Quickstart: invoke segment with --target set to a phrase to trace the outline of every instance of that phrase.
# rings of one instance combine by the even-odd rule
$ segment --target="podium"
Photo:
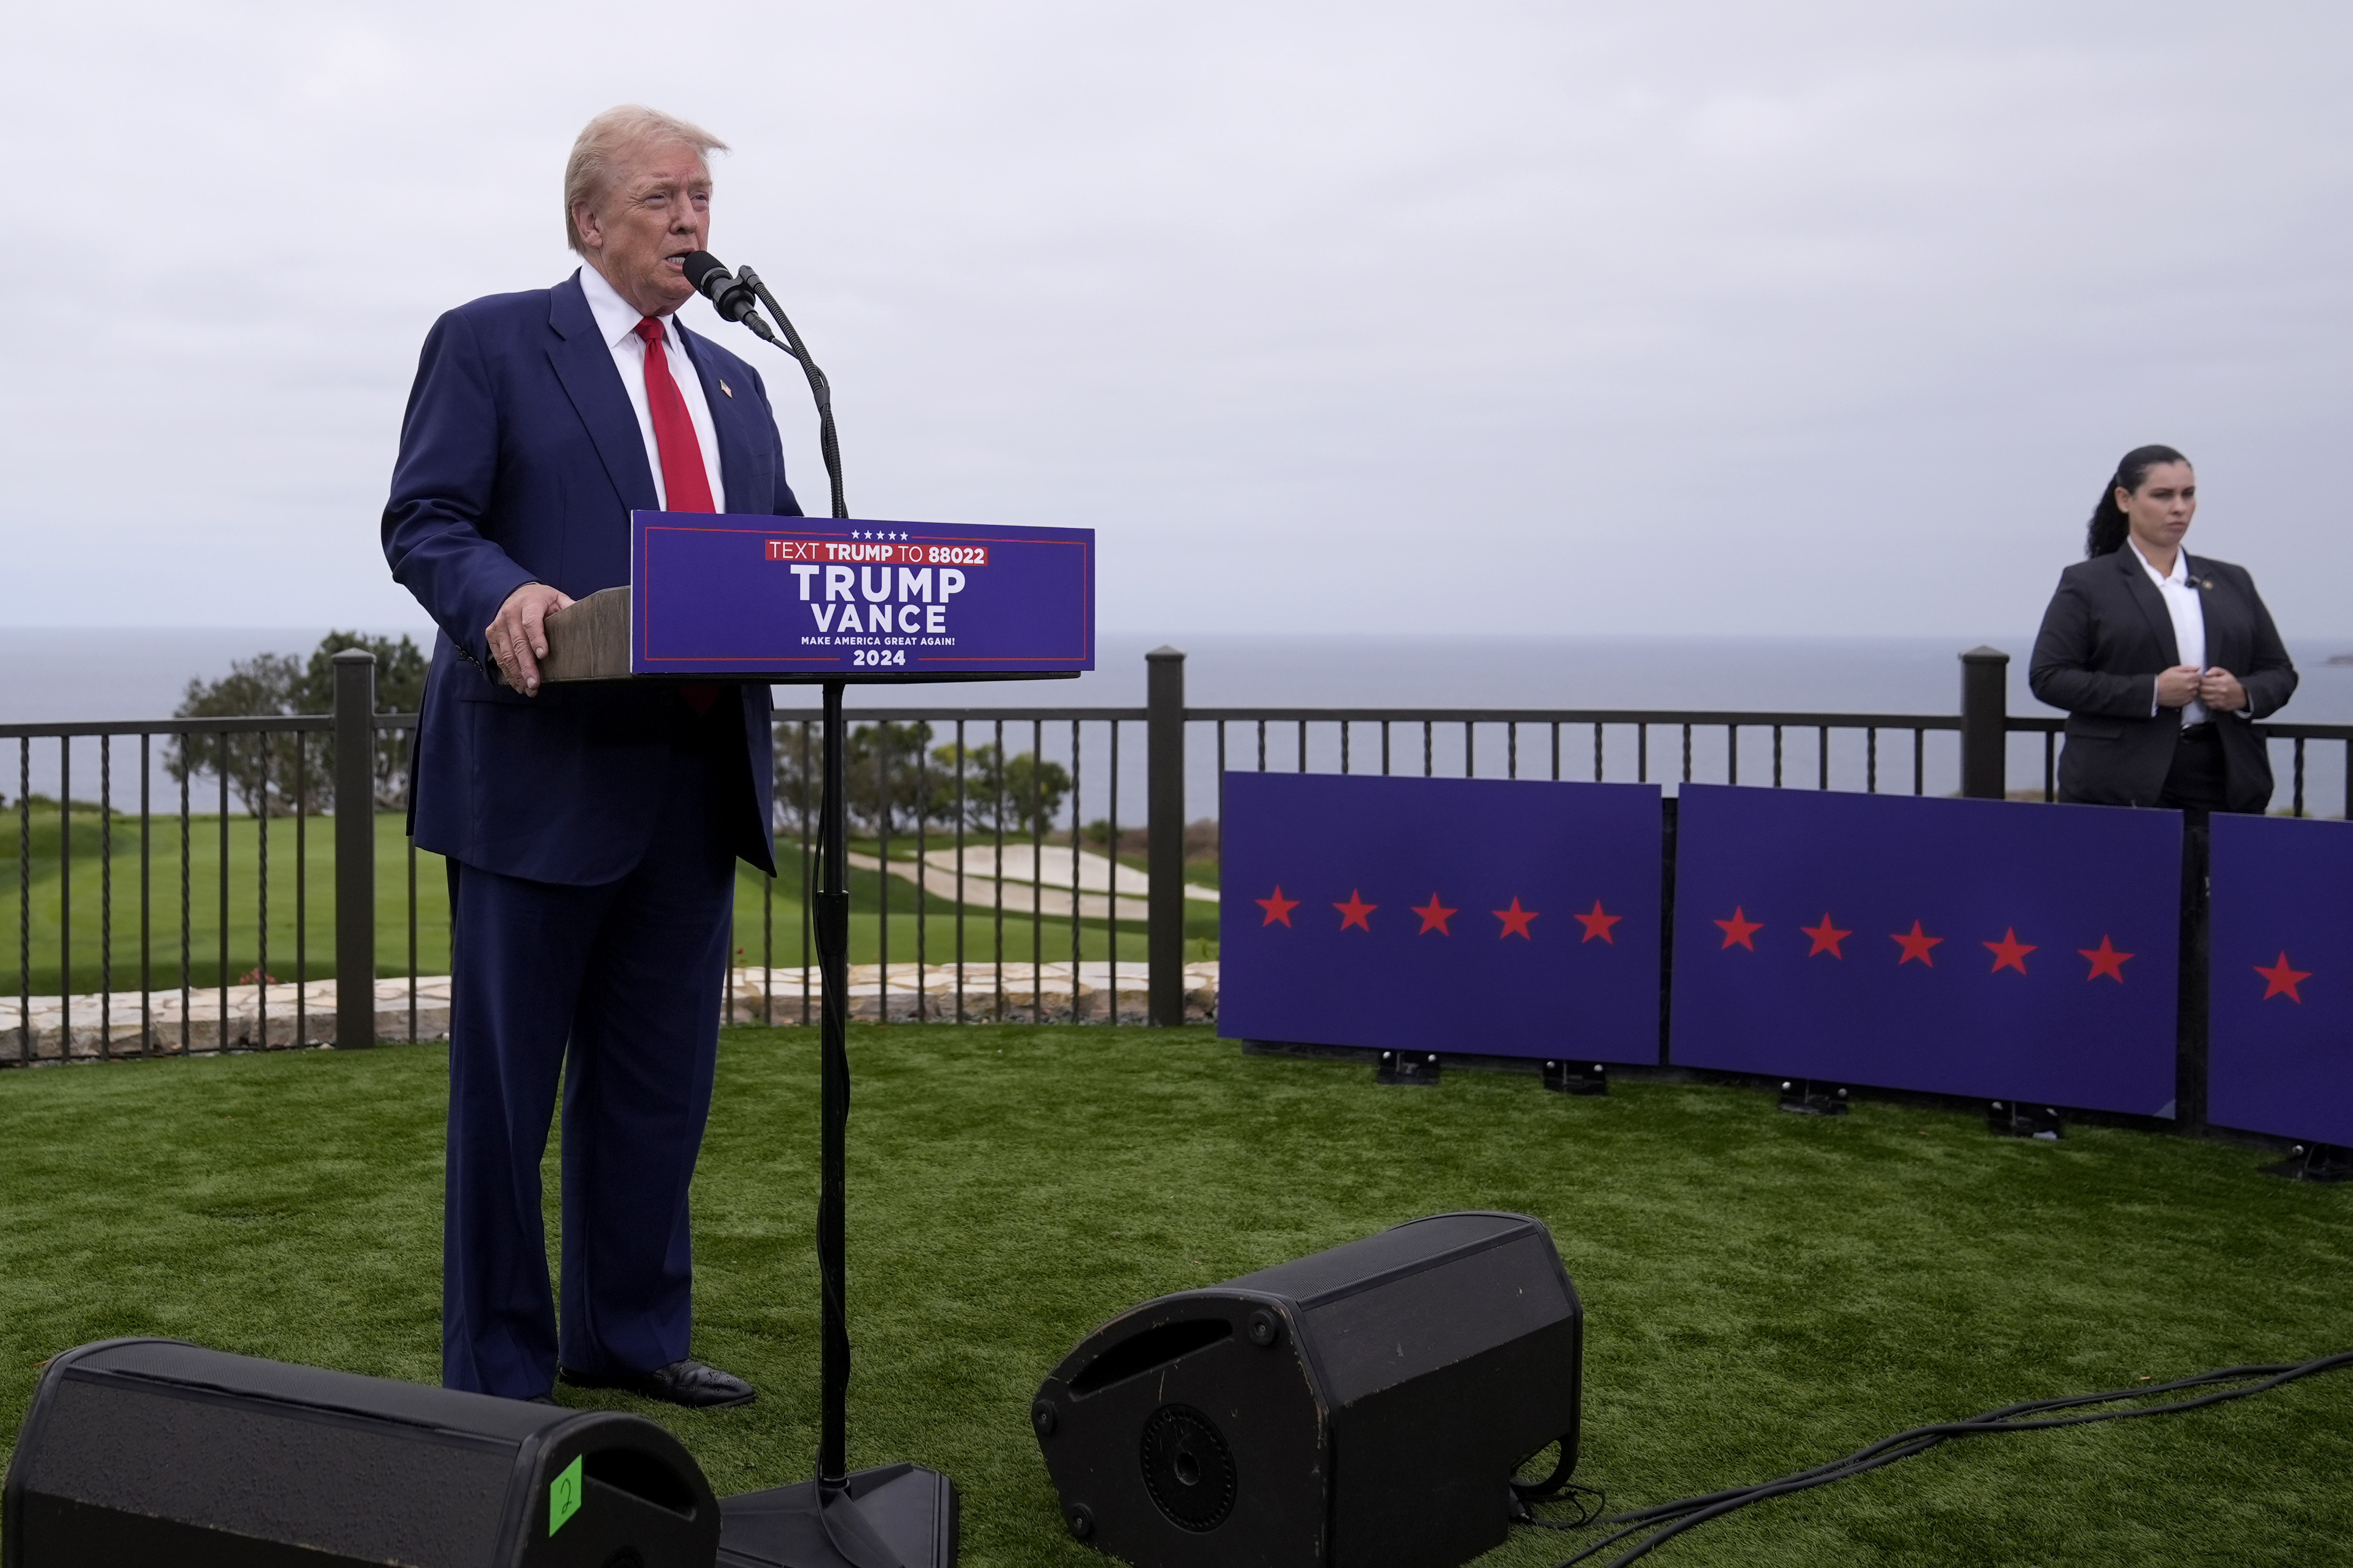
[[[903,1462],[850,1473],[846,1456],[846,1398],[851,1367],[846,1309],[845,1156],[850,1084],[847,1056],[849,906],[847,888],[843,698],[846,685],[1072,678],[1092,667],[1093,531],[1059,528],[1004,528],[885,521],[640,511],[631,514],[631,583],[590,595],[547,618],[543,681],[689,680],[819,684],[823,691],[823,768],[818,834],[820,884],[812,912],[821,974],[821,1177],[817,1234],[821,1289],[821,1420],[817,1478],[722,1500],[718,1562],[732,1568],[951,1568],[957,1559],[959,1504],[953,1482],[942,1474]]]
[[[631,583],[592,594],[548,617],[542,680],[553,682],[629,679],[765,680],[773,684],[895,683],[1071,678],[1092,668],[1093,531],[696,513],[632,513]]]

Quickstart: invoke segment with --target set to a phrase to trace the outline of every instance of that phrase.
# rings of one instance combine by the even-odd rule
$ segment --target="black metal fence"
[[[33,1059],[35,975],[52,983],[62,1055],[85,1029],[98,1058],[222,1048],[227,1029],[242,1029],[248,1045],[291,1045],[323,1038],[311,1016],[314,910],[323,900],[341,932],[364,932],[372,958],[358,966],[373,975],[374,908],[352,906],[339,885],[322,900],[312,875],[311,839],[332,805],[336,749],[347,740],[336,716],[300,715],[0,725],[0,748],[15,745],[16,985],[1,1010],[0,1065]],[[416,1038],[416,850],[409,845],[409,1037]],[[414,729],[414,715],[370,715],[361,708],[363,742]],[[33,788],[37,748],[49,752],[58,795],[44,802]],[[97,868],[96,910],[77,911],[77,864]],[[37,969],[37,917],[54,913],[50,969]],[[45,857],[55,872],[55,900],[34,901],[36,868]],[[297,982],[280,1002],[263,981],[290,962]],[[240,1018],[230,994],[253,990],[254,1017]],[[95,953],[83,962],[78,939],[95,924]],[[281,923],[291,930],[275,952],[271,937]],[[232,839],[246,839],[243,868]],[[273,893],[292,910],[272,910]],[[372,811],[357,816],[372,831]]]
[[[1147,710],[1118,708],[890,709],[853,722],[847,805],[852,826],[851,868],[874,873],[869,910],[876,923],[878,1018],[891,1022],[894,970],[914,972],[904,1016],[918,1022],[1043,1016],[1050,965],[1064,965],[1071,1020],[1120,1022],[1121,937],[1147,924],[1133,896],[1123,916],[1118,844],[1134,826],[1137,792],[1131,782],[1124,807],[1121,786],[1136,759],[1135,734]],[[816,957],[808,912],[817,872],[818,721],[782,714],[776,728],[780,878],[769,879],[760,900],[761,996],[754,1009],[730,986],[727,1018],[809,1025],[817,1019]],[[1089,902],[1080,855],[1090,827],[1100,830],[1106,863],[1100,904],[1101,961],[1086,958]],[[779,879],[797,878],[798,929],[780,950],[774,919]],[[778,952],[797,957],[793,989],[779,1012],[774,984]],[[1083,963],[1103,966],[1103,1006],[1091,1007],[1080,982]],[[903,944],[893,965],[892,921],[902,910],[913,915],[912,952]],[[1046,873],[1055,847],[1069,851],[1070,886],[1055,886]],[[1029,926],[1029,954],[1008,952],[1008,916]],[[984,919],[988,960],[970,959],[974,919]],[[1069,924],[1053,952],[1047,948],[1048,920],[1060,914]],[[1027,878],[1008,876],[1008,851],[1026,851]],[[945,938],[933,934],[935,904],[951,911]],[[1008,992],[1008,973],[1018,982],[1027,967],[1028,993]],[[1129,977],[1141,981],[1142,963],[1128,962]],[[971,872],[976,851],[988,870]]]
[[[2061,720],[2003,711],[2005,655],[1985,648],[1963,655],[1963,702],[1954,715],[1571,710],[1187,708],[1180,651],[1150,654],[1146,707],[879,708],[853,714],[849,808],[876,962],[864,971],[881,1022],[1034,1019],[1172,1025],[1187,1017],[1187,876],[1188,805],[1218,800],[1226,771],[1244,769],[1688,783],[2053,799]],[[0,1063],[421,1037],[447,1005],[443,942],[420,930],[417,847],[399,842],[395,929],[379,930],[376,778],[383,749],[416,727],[414,715],[375,713],[372,659],[356,649],[339,655],[333,714],[0,726],[0,748],[16,747],[16,994],[0,997]],[[816,874],[816,716],[780,711],[776,725],[778,871],[757,889],[757,964],[749,930],[739,929],[726,1005],[729,1021],[807,1025],[818,1016],[810,896]],[[2353,817],[2353,724],[2263,725],[2293,815],[2306,815],[2318,772],[2336,773]],[[332,942],[315,941],[311,840],[322,815],[332,821]],[[95,908],[77,908],[76,868],[96,863]],[[363,977],[336,990],[331,1026],[314,981]],[[44,803],[33,790],[37,754],[58,794]],[[95,926],[95,959],[78,960],[77,938]],[[290,930],[273,952],[272,930],[290,901]],[[273,963],[291,963],[290,991],[271,985]],[[58,890],[36,901],[36,863]],[[135,959],[118,956],[133,928]]]

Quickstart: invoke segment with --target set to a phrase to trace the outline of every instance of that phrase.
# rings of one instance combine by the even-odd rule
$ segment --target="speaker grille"
[[[1192,1406],[1173,1404],[1161,1406],[1145,1422],[1141,1447],[1142,1477],[1154,1501],[1168,1520],[1189,1531],[1205,1532],[1215,1529],[1230,1514],[1238,1491],[1238,1475],[1232,1454],[1223,1436],[1207,1415]]]
[[[291,1542],[362,1560],[436,1565],[462,1563],[496,1538],[514,1465],[514,1447],[470,1435],[290,1405],[244,1402],[207,1391],[103,1381],[69,1367],[56,1391],[38,1447],[27,1467],[26,1486],[37,1492],[121,1512],[174,1520],[193,1528]]]

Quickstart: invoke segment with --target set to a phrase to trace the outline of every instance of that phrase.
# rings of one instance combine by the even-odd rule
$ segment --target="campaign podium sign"
[[[764,679],[775,684],[845,679],[876,682],[1071,677],[1093,668],[1093,530],[637,510],[631,514],[631,583],[590,596],[550,617],[543,679],[557,681],[637,678]]]

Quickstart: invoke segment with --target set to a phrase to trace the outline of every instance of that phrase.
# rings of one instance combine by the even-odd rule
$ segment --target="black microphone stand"
[[[852,1362],[846,1311],[846,1137],[851,1095],[847,1051],[849,948],[844,679],[823,680],[822,776],[818,833],[820,885],[812,913],[821,975],[820,1045],[821,1101],[820,1187],[816,1237],[821,1288],[820,1433],[816,1479],[723,1499],[719,1563],[741,1568],[953,1568],[958,1554],[959,1504],[953,1481],[938,1472],[903,1462],[850,1474],[847,1464],[846,1405]],[[830,481],[832,518],[848,519],[828,382],[768,289],[747,267],[737,274],[774,315],[784,334],[781,342],[755,312],[746,312],[743,323],[801,363],[818,409],[821,454]]]
[[[820,454],[830,481],[832,517],[845,520],[849,515],[845,502],[838,442],[831,405],[829,381],[810,357],[799,334],[754,269],[747,266],[733,274],[734,282],[752,291],[775,317],[783,334],[781,338],[755,310],[745,310],[740,319],[741,324],[801,363],[818,415]]]

